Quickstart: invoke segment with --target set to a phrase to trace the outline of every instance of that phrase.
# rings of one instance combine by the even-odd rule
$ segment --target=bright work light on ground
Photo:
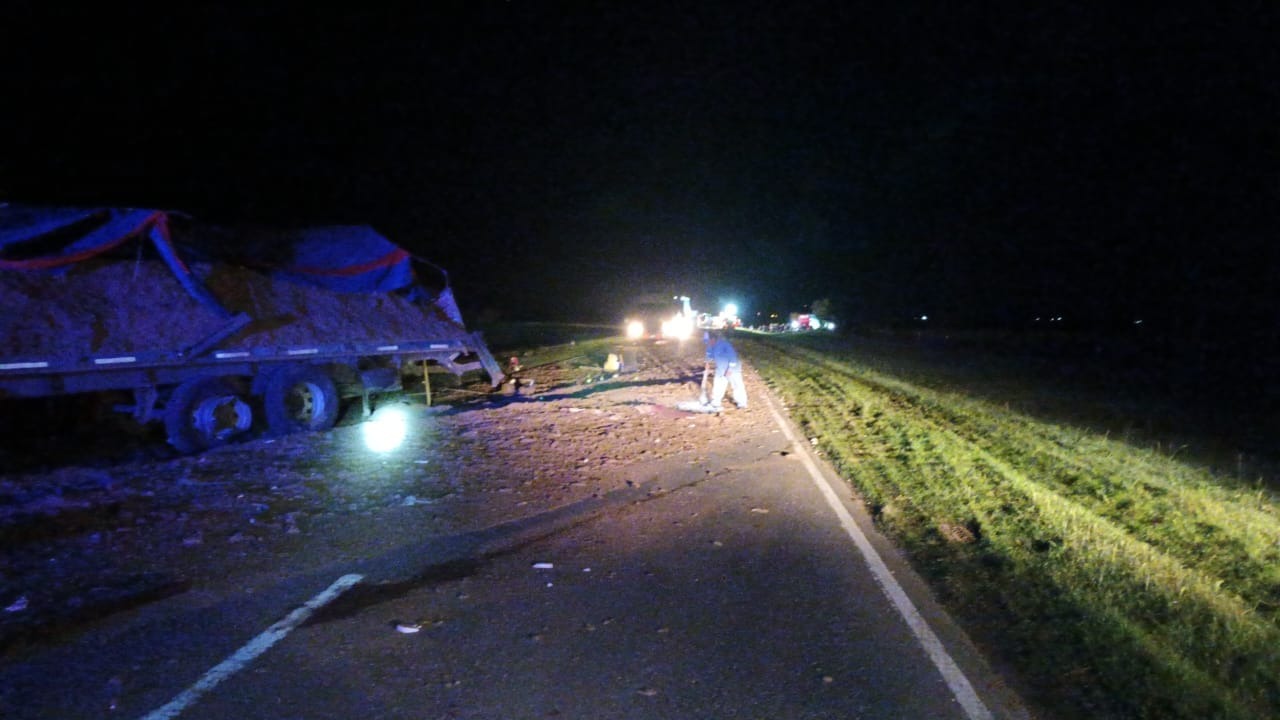
[[[406,438],[408,430],[408,414],[403,408],[396,406],[390,406],[383,408],[379,408],[362,426],[363,438],[366,446],[370,451],[378,453],[389,452],[399,447]]]
[[[732,318],[738,316],[739,309],[736,303],[729,302],[731,303],[726,303],[723,309],[722,315],[727,318]]]

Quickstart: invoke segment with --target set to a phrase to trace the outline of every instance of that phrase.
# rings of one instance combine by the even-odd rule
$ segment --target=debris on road
[[[192,587],[212,587],[232,581],[246,571],[306,552],[331,553],[332,536],[345,535],[351,544],[344,556],[375,552],[374,540],[388,545],[403,541],[404,533],[445,535],[488,526],[636,485],[624,470],[631,464],[659,461],[709,446],[730,429],[768,421],[759,414],[730,412],[717,420],[701,415],[693,422],[674,405],[687,395],[688,379],[701,371],[702,359],[695,353],[634,370],[612,384],[585,386],[574,363],[523,364],[522,377],[540,390],[536,402],[491,402],[498,394],[445,387],[433,392],[449,401],[429,410],[408,393],[402,401],[417,409],[403,447],[375,457],[364,448],[359,425],[348,419],[331,431],[246,440],[194,456],[176,456],[144,436],[113,436],[113,447],[91,456],[80,446],[60,450],[11,444],[5,457],[24,460],[23,469],[0,472],[0,541],[6,546],[0,572],[0,647],[50,622],[64,626]],[[75,612],[51,612],[75,601]],[[124,585],[127,592],[90,590]],[[142,584],[121,580],[152,577]],[[69,446],[82,436],[67,435]]]

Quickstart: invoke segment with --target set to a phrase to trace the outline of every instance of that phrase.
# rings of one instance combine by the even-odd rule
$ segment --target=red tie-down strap
[[[100,245],[70,254],[20,260],[10,260],[0,259],[0,269],[6,269],[32,271],[53,269],[77,263],[107,252],[149,231],[153,225],[159,223],[164,227],[163,232],[167,238],[167,216],[162,212],[154,213],[133,229],[113,240],[108,241]]]
[[[382,257],[365,263],[339,268],[325,268],[309,266],[294,266],[287,268],[286,272],[312,275],[338,277],[354,277],[371,271],[393,266],[402,262],[410,257],[409,253],[400,247]]]

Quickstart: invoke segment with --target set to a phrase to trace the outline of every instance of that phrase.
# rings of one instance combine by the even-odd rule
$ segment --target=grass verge
[[[800,424],[867,501],[878,523],[900,542],[941,598],[1004,665],[1016,667],[1037,705],[1069,717],[1128,718],[1280,718],[1280,514],[1270,493],[1105,436],[1033,419],[962,394],[929,388],[866,367],[844,352],[811,350],[789,341],[743,339],[742,350]]]

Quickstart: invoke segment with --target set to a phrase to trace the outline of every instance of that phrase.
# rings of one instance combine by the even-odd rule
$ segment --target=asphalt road
[[[29,704],[5,709],[15,717],[191,719],[276,718],[939,718],[1026,717],[1015,698],[921,591],[918,582],[872,531],[849,494],[780,423],[768,431],[725,440],[696,454],[628,467],[632,487],[556,510],[453,537],[414,537],[381,556],[358,561],[282,569],[234,595],[191,597],[138,609],[34,658],[19,676]]]

